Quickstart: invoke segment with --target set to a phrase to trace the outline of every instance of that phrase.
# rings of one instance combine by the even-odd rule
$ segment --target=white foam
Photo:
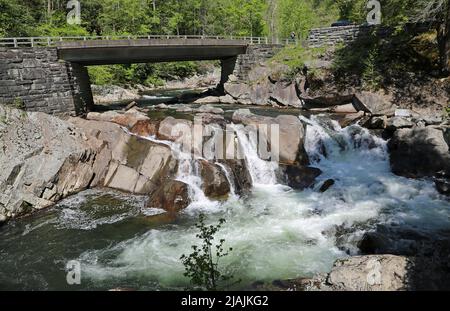
[[[198,243],[197,230],[193,225],[199,212],[207,213],[207,223],[215,223],[222,217],[228,220],[216,237],[226,239],[226,246],[232,246],[235,250],[222,262],[225,266],[236,270],[235,275],[247,282],[310,276],[315,273],[328,271],[335,259],[347,254],[338,248],[335,234],[338,228],[353,229],[353,233],[347,234],[345,242],[352,252],[356,252],[356,240],[374,223],[392,223],[416,230],[431,230],[448,229],[450,222],[450,203],[436,192],[430,180],[411,180],[391,174],[385,141],[370,134],[367,130],[355,125],[343,129],[335,122],[319,117],[314,117],[310,120],[301,119],[309,124],[306,131],[306,149],[316,167],[324,172],[318,179],[318,184],[327,179],[335,179],[335,183],[325,194],[310,189],[300,192],[275,183],[273,168],[267,163],[259,162],[251,143],[241,136],[240,141],[244,146],[248,165],[255,182],[254,190],[247,199],[229,200],[223,204],[213,203],[202,195],[200,179],[194,161],[185,161],[180,167],[178,178],[190,185],[194,201],[184,214],[189,220],[189,224],[174,224],[169,227],[151,231],[103,250],[87,251],[80,256],[85,277],[97,280],[116,278],[142,278],[165,287],[182,289],[187,282],[183,275],[183,268],[178,257],[191,252],[190,246]]]

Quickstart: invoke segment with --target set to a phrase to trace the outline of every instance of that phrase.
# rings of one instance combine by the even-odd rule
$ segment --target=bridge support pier
[[[221,95],[225,95],[224,84],[229,80],[229,76],[232,75],[235,69],[237,61],[237,56],[228,58],[221,60],[221,79],[219,85],[217,86],[217,90]]]
[[[81,64],[75,63],[67,63],[69,68],[68,70],[69,74],[69,79],[71,83],[73,97],[76,115],[81,115],[93,110],[94,104],[93,95],[92,93],[90,79],[87,68]]]

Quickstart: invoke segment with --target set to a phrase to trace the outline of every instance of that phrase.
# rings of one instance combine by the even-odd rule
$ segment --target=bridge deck
[[[150,39],[128,40],[95,40],[64,42],[57,42],[56,45],[60,59],[85,65],[96,65],[113,64],[155,62],[227,59],[241,54],[245,54],[249,43],[242,40],[198,39],[181,39]]]

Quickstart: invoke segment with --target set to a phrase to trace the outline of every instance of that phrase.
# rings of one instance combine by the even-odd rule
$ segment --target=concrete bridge
[[[21,101],[28,110],[59,114],[66,114],[70,113],[81,114],[93,108],[93,100],[89,77],[86,66],[97,65],[206,60],[220,60],[222,68],[221,82],[218,89],[225,83],[233,72],[242,78],[254,63],[271,57],[280,46],[266,38],[245,37],[165,36],[156,36],[136,37],[128,36],[126,37],[108,37],[12,38],[0,39],[0,103],[11,103]]]

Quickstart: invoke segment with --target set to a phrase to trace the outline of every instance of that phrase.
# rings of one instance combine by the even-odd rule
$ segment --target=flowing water
[[[276,183],[277,166],[258,158],[254,143],[237,130],[238,137],[254,184],[253,191],[247,196],[239,198],[234,194],[224,203],[210,201],[201,191],[201,180],[194,160],[185,159],[181,161],[177,178],[190,186],[191,198],[195,201],[175,219],[160,210],[146,207],[146,197],[125,195],[109,190],[89,190],[62,201],[52,209],[30,217],[12,222],[0,229],[0,289],[108,289],[120,287],[155,290],[184,289],[189,283],[183,275],[184,269],[179,259],[182,254],[190,254],[192,245],[197,244],[195,224],[200,213],[206,213],[207,223],[217,223],[221,217],[227,220],[217,237],[226,239],[226,246],[233,247],[233,252],[223,260],[223,267],[242,280],[235,288],[248,288],[252,282],[311,276],[319,272],[328,272],[335,259],[358,253],[356,245],[363,233],[381,224],[429,235],[439,234],[450,228],[450,202],[436,192],[430,180],[411,180],[396,176],[390,172],[386,142],[356,125],[341,129],[337,123],[322,115],[309,118],[299,117],[308,124],[305,145],[314,165],[323,171],[316,188],[326,179],[335,179],[335,185],[323,194],[314,189],[298,191]],[[69,260],[78,260],[81,264],[81,285],[67,286],[65,266]],[[230,177],[230,168],[222,164],[222,168]]]

